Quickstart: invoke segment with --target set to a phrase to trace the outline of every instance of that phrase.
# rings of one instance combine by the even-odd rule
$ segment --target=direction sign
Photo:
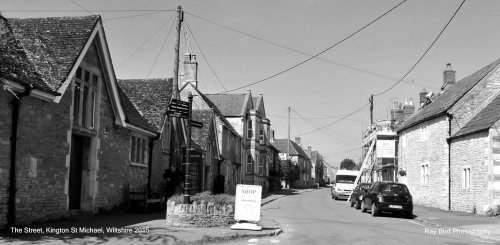
[[[197,121],[191,120],[191,125],[192,127],[201,128],[203,127],[203,123]]]
[[[167,110],[167,115],[174,117],[178,117],[187,119],[189,117],[189,113],[188,112],[184,112],[169,110],[168,112]]]

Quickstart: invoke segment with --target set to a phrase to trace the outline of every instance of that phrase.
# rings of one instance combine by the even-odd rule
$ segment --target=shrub
[[[234,205],[235,201],[235,197],[231,195],[225,194],[220,194],[212,195],[211,192],[207,191],[205,192],[199,193],[195,195],[191,196],[190,201],[193,202],[197,202],[204,201],[207,203],[212,202],[210,203],[219,204],[227,204]],[[168,200],[177,203],[182,203],[184,200],[183,195],[178,194],[169,198]]]
[[[489,208],[485,213],[485,215],[488,216],[499,216],[500,214],[500,205],[495,206],[497,207]]]

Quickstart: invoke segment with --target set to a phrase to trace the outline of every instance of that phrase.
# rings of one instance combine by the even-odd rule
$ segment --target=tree
[[[352,160],[347,158],[347,159],[342,160],[342,162],[340,164],[340,169],[353,170],[355,169],[356,165],[356,163]]]

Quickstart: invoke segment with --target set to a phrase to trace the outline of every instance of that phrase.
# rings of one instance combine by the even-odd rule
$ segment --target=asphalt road
[[[309,245],[318,244],[486,244],[491,243],[470,235],[448,234],[446,230],[441,231],[435,227],[431,227],[415,219],[409,219],[384,213],[377,217],[372,217],[369,213],[365,213],[350,207],[347,201],[336,201],[331,198],[329,189],[324,188],[314,191],[287,196],[276,200],[263,206],[261,210],[262,215],[273,218],[283,229],[283,233],[278,236],[246,239],[228,242],[223,244],[305,244]]]

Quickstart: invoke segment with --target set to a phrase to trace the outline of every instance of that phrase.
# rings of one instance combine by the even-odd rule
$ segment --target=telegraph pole
[[[174,66],[173,87],[173,96],[171,97],[178,99],[180,98],[179,89],[179,60],[180,40],[181,26],[183,19],[183,12],[181,6],[178,6],[177,11],[177,19],[176,30],[175,45]]]
[[[288,135],[287,150],[287,160],[289,160],[290,148],[290,107],[288,107]]]

